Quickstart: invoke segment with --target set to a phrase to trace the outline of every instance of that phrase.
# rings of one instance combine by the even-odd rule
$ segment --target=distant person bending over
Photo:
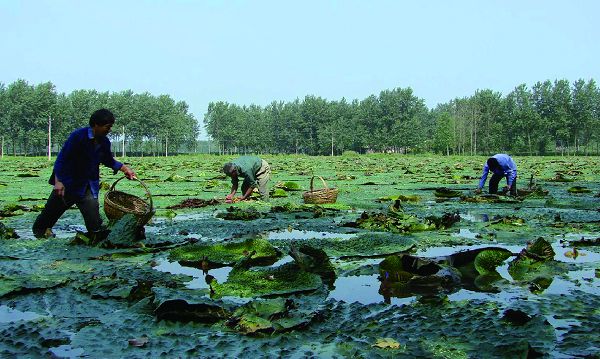
[[[231,178],[232,185],[230,194],[226,196],[226,202],[231,203],[238,188],[239,180],[239,176],[244,178],[241,189],[243,194],[239,200],[244,200],[248,199],[255,188],[258,188],[262,199],[266,201],[269,199],[269,195],[267,185],[271,175],[271,170],[269,164],[265,161],[256,156],[243,156],[223,165],[223,172]]]
[[[33,233],[38,238],[49,237],[53,235],[51,229],[66,210],[74,204],[78,207],[83,217],[88,234],[94,237],[103,231],[102,220],[100,216],[98,199],[99,189],[99,164],[101,163],[113,169],[115,174],[120,169],[129,180],[135,178],[135,174],[130,168],[115,160],[112,155],[110,141],[106,136],[110,132],[115,120],[114,116],[108,109],[100,109],[93,113],[89,121],[89,127],[80,128],[72,132],[59,153],[49,183],[55,187],[50,195],[44,208],[33,223]]]
[[[496,194],[498,191],[498,184],[503,177],[506,177],[508,189],[507,189],[511,196],[517,196],[516,180],[517,178],[517,168],[515,163],[509,155],[505,154],[497,154],[487,159],[486,163],[483,168],[483,172],[476,193],[481,193],[483,187],[484,187],[489,171],[493,173],[489,183],[489,194]]]

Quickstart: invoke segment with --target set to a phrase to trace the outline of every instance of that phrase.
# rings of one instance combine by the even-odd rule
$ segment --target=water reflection
[[[73,348],[69,345],[61,345],[61,346],[49,348],[49,352],[51,353],[53,358],[79,358],[83,356],[84,352],[84,348]]]
[[[335,282],[335,288],[329,294],[328,299],[333,299],[351,303],[356,302],[363,304],[381,303],[385,303],[397,305],[410,304],[416,300],[416,296],[412,296],[403,298],[391,297],[384,298],[379,292],[381,281],[378,279],[379,275],[367,275],[344,277],[339,277]]]
[[[191,281],[186,283],[186,287],[190,289],[209,289],[209,286],[206,282],[206,275],[210,275],[216,279],[219,283],[223,283],[227,280],[232,268],[228,267],[209,269],[206,273],[200,269],[191,267],[183,266],[177,262],[172,262],[164,259],[157,260],[158,265],[152,268],[156,270],[173,274],[181,274],[193,277]]]
[[[23,312],[9,307],[5,305],[0,305],[0,323],[9,323],[19,321],[29,321],[37,319],[43,317],[35,312]]]

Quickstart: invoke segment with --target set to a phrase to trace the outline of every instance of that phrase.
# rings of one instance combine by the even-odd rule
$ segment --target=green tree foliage
[[[600,150],[600,91],[594,80],[585,81],[581,79],[571,84],[566,80],[537,82],[530,89],[523,83],[505,96],[490,89],[477,90],[472,96],[452,99],[429,110],[422,99],[415,96],[411,88],[395,88],[361,99],[332,101],[313,95],[287,102],[272,102],[266,106],[233,104],[221,101],[210,102],[202,123],[214,144],[212,148],[220,153],[289,153],[319,155],[337,155],[346,151],[365,152],[419,153],[432,151],[449,155],[472,155],[505,152],[516,154],[543,155],[549,153],[574,154],[598,154]],[[52,118],[54,152],[73,129],[87,125],[90,114],[101,107],[112,109],[118,120],[111,137],[119,142],[124,139],[130,153],[157,155],[176,152],[182,148],[191,148],[197,145],[198,124],[185,102],[178,102],[167,95],[155,96],[149,93],[136,94],[129,90],[113,93],[90,90],[77,90],[68,94],[58,93],[51,82],[32,85],[21,79],[7,85],[0,83],[0,126],[6,153],[19,154],[43,154],[47,145],[47,118]]]
[[[199,131],[198,124],[193,115],[188,112],[188,105],[184,102],[176,102],[167,95],[155,96],[147,93],[135,94],[129,90],[116,93],[100,92],[93,90],[76,90],[68,94],[57,93],[54,85],[50,82],[32,85],[23,80],[18,80],[6,86],[0,83],[0,136],[4,137],[7,146],[13,154],[44,154],[47,144],[48,122],[51,117],[53,141],[55,152],[74,129],[88,125],[90,114],[100,108],[108,108],[114,113],[118,121],[113,130],[112,139],[121,139],[124,133],[130,149],[140,153],[144,151],[163,151],[167,142],[174,152],[183,146],[193,146]]]

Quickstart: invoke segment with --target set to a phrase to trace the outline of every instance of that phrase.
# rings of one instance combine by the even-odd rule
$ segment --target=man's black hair
[[[497,159],[493,157],[489,157],[487,161],[488,168],[493,169],[491,170],[496,169],[500,167],[499,163]]]
[[[112,112],[107,109],[102,109],[95,111],[91,116],[89,122],[90,127],[94,127],[92,126],[97,125],[103,126],[107,124],[114,124],[115,120],[115,117]]]
[[[225,163],[223,167],[223,172],[228,175],[229,175],[233,172],[232,171],[236,169],[236,167],[234,163],[230,162],[226,163]]]

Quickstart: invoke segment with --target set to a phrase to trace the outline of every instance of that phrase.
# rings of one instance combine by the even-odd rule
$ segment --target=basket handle
[[[147,197],[149,200],[150,207],[149,209],[150,213],[153,209],[153,203],[152,196],[146,185],[139,179],[137,177],[133,177],[132,179],[138,181],[139,184],[143,187],[146,192]],[[114,182],[111,186],[109,191],[114,191],[117,183],[128,177],[123,176]]]
[[[310,191],[313,191],[314,189],[313,185],[314,179],[316,177],[317,177],[321,180],[323,185],[325,189],[328,189],[328,186],[324,179],[321,176],[312,176],[310,183]]]

